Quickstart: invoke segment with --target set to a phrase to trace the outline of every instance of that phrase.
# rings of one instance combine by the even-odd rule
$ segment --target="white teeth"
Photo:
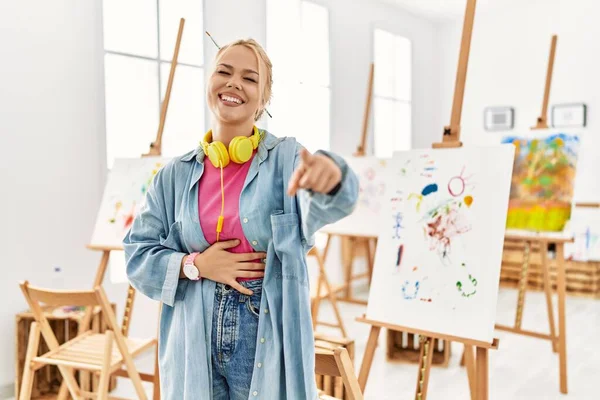
[[[226,101],[231,102],[237,103],[238,104],[242,104],[242,101],[236,98],[230,96],[222,95],[221,98]]]

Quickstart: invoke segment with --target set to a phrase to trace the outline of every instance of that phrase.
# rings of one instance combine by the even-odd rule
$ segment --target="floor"
[[[569,395],[559,394],[558,373],[558,356],[552,352],[549,342],[542,340],[497,331],[497,336],[500,340],[500,349],[490,352],[489,400],[549,400],[560,399],[577,400],[600,399],[600,348],[600,300],[569,297],[567,301],[568,380]],[[382,330],[379,348],[377,349],[365,395],[366,399],[381,400],[390,399],[414,399],[417,372],[415,365],[389,362],[385,361],[385,335]],[[465,369],[458,366],[463,346],[453,343],[450,365],[446,368],[436,367],[432,369],[427,400],[442,400],[469,399],[468,384]],[[356,340],[356,370],[358,374],[370,327],[353,320],[365,312],[366,306],[339,304],[350,335]],[[532,292],[527,294],[522,328],[543,331],[548,329],[545,301],[542,293]],[[509,325],[513,324],[517,291],[503,288],[500,292],[497,316],[497,322]],[[130,382],[120,379],[118,386],[112,395],[122,397],[136,398]],[[323,304],[321,312],[325,321],[333,316],[330,304]],[[140,361],[140,369],[150,372],[152,368],[152,357]],[[357,288],[357,295],[366,296],[366,289]],[[319,330],[328,333],[337,333],[326,328]],[[151,386],[147,386],[149,397],[152,392]]]

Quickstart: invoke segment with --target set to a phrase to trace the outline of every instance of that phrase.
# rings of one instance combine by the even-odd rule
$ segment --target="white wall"
[[[497,143],[506,132],[494,133],[483,131],[483,111],[486,106],[514,106],[516,115],[515,128],[511,133],[528,133],[530,127],[535,125],[541,109],[550,44],[552,34],[558,34],[558,44],[549,104],[579,102],[587,103],[588,108],[588,129],[572,131],[582,134],[583,140],[578,165],[578,175],[576,183],[576,199],[582,201],[600,201],[600,182],[596,175],[600,167],[600,158],[596,155],[600,145],[600,137],[596,132],[600,127],[594,116],[600,106],[600,93],[597,89],[600,85],[600,57],[596,51],[600,28],[597,19],[600,14],[600,3],[593,0],[502,0],[487,4],[477,10],[474,29],[464,102],[461,137],[465,144],[486,144]],[[439,27],[437,42],[441,55],[440,72],[441,79],[440,114],[444,124],[449,124],[462,24],[462,19]]]
[[[15,343],[15,314],[27,308],[17,282],[26,279],[34,284],[58,287],[91,287],[100,255],[84,248],[90,237],[105,177],[104,95],[103,82],[102,10],[100,1],[57,0],[50,2],[40,1],[0,2],[0,47],[2,53],[0,103],[0,191],[2,275],[0,285],[0,399],[4,390],[13,388]],[[126,289],[107,284],[110,297],[117,300],[119,296],[115,290]],[[53,266],[61,266],[62,272],[54,273]]]
[[[406,37],[412,41],[413,55],[413,146],[418,148],[430,145],[423,133],[440,130],[432,116],[438,113],[436,100],[439,94],[436,46],[436,28],[432,22],[397,8],[374,1],[364,0],[352,1],[351,8],[346,0],[320,0],[315,3],[326,5],[330,11],[332,88],[332,128],[331,149],[344,154],[353,154],[360,139],[366,98],[369,67],[373,59],[373,32],[375,28],[381,28]],[[373,122],[370,126],[370,141],[367,146],[367,152],[372,153],[373,147],[372,136]]]

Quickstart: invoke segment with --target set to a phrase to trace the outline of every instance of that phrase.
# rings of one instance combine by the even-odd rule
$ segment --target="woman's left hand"
[[[322,154],[313,155],[305,149],[301,149],[301,162],[293,174],[288,185],[288,195],[294,196],[299,188],[308,189],[320,193],[329,193],[342,180],[342,173],[338,165],[330,158]]]

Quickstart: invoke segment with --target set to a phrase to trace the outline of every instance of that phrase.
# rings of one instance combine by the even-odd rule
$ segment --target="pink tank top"
[[[250,253],[255,251],[244,235],[240,220],[239,209],[240,196],[253,159],[256,154],[256,150],[249,161],[243,164],[238,164],[231,162],[223,170],[223,180],[225,197],[224,214],[224,221],[219,240],[224,241],[235,239],[239,239],[241,244],[228,250],[233,253]],[[207,158],[204,164],[204,172],[199,182],[198,201],[199,221],[206,240],[212,245],[216,242],[216,226],[221,209],[221,193],[220,168],[215,168]],[[249,280],[254,278],[239,278],[238,281]]]

